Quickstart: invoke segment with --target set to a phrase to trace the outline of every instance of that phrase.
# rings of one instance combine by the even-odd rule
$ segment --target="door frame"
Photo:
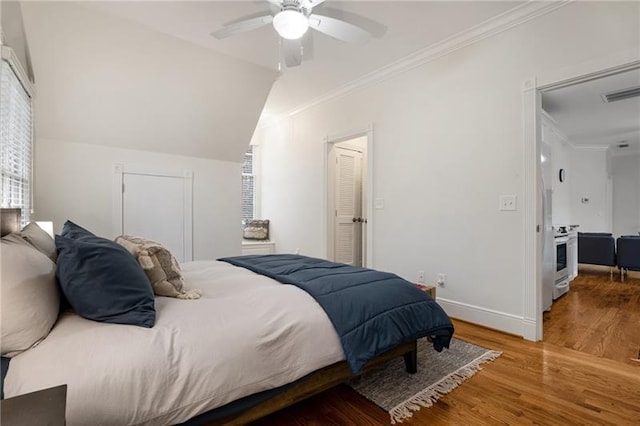
[[[123,234],[124,213],[123,208],[123,194],[124,174],[131,174],[164,177],[179,178],[183,179],[183,215],[184,219],[183,228],[183,240],[184,250],[183,257],[185,261],[189,261],[193,260],[193,174],[192,170],[184,170],[181,172],[162,170],[142,168],[114,162],[113,167],[112,192],[112,231],[114,237]]]
[[[366,254],[365,259],[365,267],[370,268],[374,268],[373,259],[373,201],[373,154],[373,125],[371,124],[364,128],[356,129],[333,135],[327,135],[323,141],[323,181],[322,200],[321,204],[322,208],[321,233],[322,237],[321,242],[321,251],[326,259],[330,253],[329,242],[334,240],[329,237],[329,232],[333,232],[333,224],[328,222],[334,220],[329,209],[330,204],[329,195],[329,154],[334,144],[361,137],[366,137],[366,152],[364,153],[363,160],[365,164],[366,176],[365,182],[363,186],[363,192],[365,200],[363,204],[363,212],[367,220],[363,231],[366,236],[364,248]]]
[[[537,341],[543,340],[542,289],[542,247],[540,230],[542,225],[542,197],[540,184],[541,174],[540,154],[541,146],[541,94],[547,91],[580,83],[634,69],[640,68],[640,60],[636,51],[629,50],[610,56],[596,59],[582,64],[553,72],[547,75],[535,76],[523,82],[522,88],[523,96],[523,186],[524,202],[522,235],[524,243],[522,277],[523,288],[522,295],[522,335],[526,340]]]

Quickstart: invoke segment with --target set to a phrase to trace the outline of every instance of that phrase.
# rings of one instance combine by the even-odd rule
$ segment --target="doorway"
[[[327,205],[326,223],[327,259],[355,266],[367,266],[368,227],[369,223],[367,203],[368,174],[368,137],[366,134],[327,143],[326,193]]]
[[[600,61],[581,65],[573,73],[574,77],[567,78],[567,70],[550,75],[534,78],[523,83],[524,107],[525,165],[524,169],[525,197],[524,204],[529,206],[525,212],[523,231],[525,245],[524,249],[526,262],[523,271],[523,317],[523,336],[530,340],[542,340],[543,336],[543,253],[542,249],[545,232],[552,231],[551,224],[545,223],[542,176],[542,95],[556,89],[572,86],[639,68],[640,62],[635,58],[627,62],[611,63],[611,58],[604,58]]]
[[[632,277],[622,283],[615,265],[615,253],[619,253],[617,238],[623,235],[637,235],[640,230],[638,211],[640,190],[640,69],[630,69],[569,85],[541,90],[542,131],[541,136],[542,147],[550,146],[542,164],[543,182],[546,164],[550,170],[551,181],[545,185],[550,209],[551,223],[558,253],[555,271],[561,271],[562,260],[568,261],[571,257],[561,257],[559,241],[573,238],[576,255],[563,276],[555,277],[555,290],[563,284],[562,298],[555,295],[552,307],[543,314],[545,342],[621,362],[637,359],[640,342],[632,324],[640,322],[640,306],[632,302],[640,293],[639,280]],[[578,253],[578,240],[582,242]]]

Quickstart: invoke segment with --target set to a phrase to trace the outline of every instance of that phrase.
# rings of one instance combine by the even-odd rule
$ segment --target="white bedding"
[[[230,264],[215,262],[193,262],[182,265],[188,289],[201,288],[204,296],[197,300],[183,300],[165,297],[156,297],[157,321],[152,329],[90,321],[73,314],[66,314],[61,317],[47,338],[37,346],[13,358],[5,380],[5,398],[61,384],[68,384],[67,425],[175,424],[247,395],[289,383],[315,370],[344,359],[339,339],[328,317],[311,296],[296,287],[282,284]]]

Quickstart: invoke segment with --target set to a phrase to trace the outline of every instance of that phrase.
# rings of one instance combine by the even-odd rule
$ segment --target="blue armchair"
[[[611,277],[613,277],[613,267],[617,266],[616,257],[615,238],[609,233],[586,233],[578,232],[578,263],[587,264],[607,266],[611,267],[610,272]]]
[[[624,270],[640,271],[640,236],[622,236],[617,239],[617,250],[618,254],[617,259],[617,264],[621,271],[621,279],[624,280]]]

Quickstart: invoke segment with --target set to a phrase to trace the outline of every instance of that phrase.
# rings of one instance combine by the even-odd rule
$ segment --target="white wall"
[[[613,232],[616,236],[627,235],[637,235],[640,230],[640,154],[628,156],[618,156],[612,157],[613,189]]]
[[[321,246],[324,137],[373,125],[373,198],[384,198],[385,209],[371,212],[374,268],[395,272],[415,281],[418,269],[427,271],[427,281],[435,282],[437,273],[447,273],[447,285],[437,291],[443,305],[457,316],[517,333],[523,313],[523,191],[523,82],[535,76],[573,66],[620,51],[639,48],[638,3],[589,3],[577,2],[388,79],[303,111],[261,132],[263,162],[262,189],[263,216],[271,218],[278,250],[287,252],[299,247],[303,254],[323,256]],[[497,209],[500,194],[518,195],[518,212],[502,212]]]
[[[112,227],[113,183],[113,164],[118,163],[142,169],[181,173],[184,169],[193,171],[193,260],[215,259],[222,256],[239,255],[241,250],[240,201],[241,196],[240,163],[148,152],[95,145],[40,139],[36,145],[35,170],[35,220],[53,220],[56,232],[60,231],[65,220],[71,220],[100,236],[115,238]]]
[[[544,125],[548,130],[548,139],[552,148],[553,188],[553,221],[554,225],[573,224],[580,224],[580,231],[589,232],[613,232],[616,236],[634,234],[640,231],[640,154],[626,155],[612,155],[610,150],[572,146],[554,122],[545,117]],[[565,169],[566,175],[564,183],[559,182],[558,173],[561,168]],[[582,198],[589,198],[589,203],[583,203]]]
[[[611,180],[607,172],[607,155],[605,149],[573,148],[570,161],[571,167],[571,223],[580,225],[579,230],[583,232],[611,232]],[[582,202],[583,198],[588,198],[588,202]]]
[[[35,116],[36,153],[35,166],[35,218],[54,220],[58,231],[66,219],[71,219],[100,235],[112,237],[112,166],[115,161],[135,167],[175,170],[189,169],[194,171],[193,217],[194,259],[208,259],[240,253],[241,232],[240,225],[241,169],[240,164],[275,76],[275,72],[191,44],[75,2],[27,2],[22,5],[27,37],[31,50],[36,81]]]
[[[563,225],[576,224],[573,220],[571,213],[571,185],[575,178],[571,164],[571,153],[572,149],[566,137],[553,121],[545,119],[544,124],[548,130],[548,141],[551,147],[552,189],[552,223],[555,225]],[[559,179],[559,173],[560,169],[565,169],[565,178],[562,183]]]

